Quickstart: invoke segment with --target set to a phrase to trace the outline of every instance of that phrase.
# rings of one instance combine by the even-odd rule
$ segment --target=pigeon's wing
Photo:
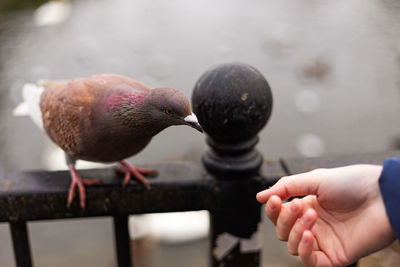
[[[143,93],[148,94],[149,88],[143,84],[133,79],[123,76],[111,74],[103,74],[101,75],[95,75],[84,78],[73,79],[66,83],[50,84],[44,91],[41,98],[40,105],[43,116],[43,126],[50,138],[62,148],[69,156],[74,157],[75,153],[80,150],[80,144],[84,143],[84,139],[86,135],[84,131],[95,128],[93,124],[92,114],[94,114],[98,105],[111,91],[116,90]]]
[[[85,86],[100,88],[107,90],[126,90],[132,92],[144,93],[148,93],[150,89],[144,84],[138,81],[128,77],[120,75],[112,74],[101,74],[99,75],[95,75],[91,76],[84,80]]]

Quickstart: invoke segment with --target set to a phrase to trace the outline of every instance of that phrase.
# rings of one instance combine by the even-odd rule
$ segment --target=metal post
[[[32,264],[30,247],[29,242],[28,231],[27,226],[25,221],[10,221],[9,223],[10,229],[13,245],[15,261],[17,267],[29,267],[33,266]]]
[[[207,141],[211,149],[203,155],[203,163],[207,170],[215,179],[215,187],[217,203],[211,211],[211,266],[237,267],[242,266],[257,267],[260,263],[260,247],[258,233],[258,225],[260,221],[260,205],[256,202],[255,195],[259,187],[258,172],[264,158],[254,148],[258,140],[257,134],[264,127],[268,120],[272,109],[272,95],[268,84],[262,74],[252,67],[244,64],[236,63],[220,65],[206,72],[196,84],[192,98],[193,109],[208,136]]]
[[[129,267],[133,266],[131,262],[131,253],[130,238],[128,224],[128,216],[123,215],[113,216],[115,236],[116,250],[118,265],[118,267]]]

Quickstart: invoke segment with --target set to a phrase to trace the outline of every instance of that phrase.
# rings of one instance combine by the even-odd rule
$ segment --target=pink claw
[[[76,169],[73,165],[70,165],[70,171],[72,180],[71,183],[68,196],[68,201],[67,206],[70,207],[73,200],[75,196],[75,189],[78,184],[79,193],[80,197],[80,205],[83,210],[85,207],[86,194],[83,182]]]
[[[96,179],[82,179],[79,175],[76,169],[72,164],[68,167],[70,168],[71,178],[72,179],[69,191],[68,198],[67,207],[69,208],[70,207],[75,196],[75,190],[76,186],[78,186],[80,198],[80,205],[82,209],[85,209],[86,195],[85,189],[85,185],[90,186],[96,184],[100,184],[101,182],[100,180]]]
[[[123,182],[123,186],[124,186],[131,180],[132,176],[142,183],[147,189],[150,189],[150,186],[147,180],[143,175],[144,174],[152,174],[156,173],[156,171],[152,169],[144,169],[135,167],[130,164],[127,161],[123,160],[121,161],[120,162],[121,166],[116,167],[117,171],[125,173],[125,176]]]

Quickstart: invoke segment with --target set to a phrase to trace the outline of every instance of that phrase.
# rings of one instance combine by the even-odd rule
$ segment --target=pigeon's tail
[[[23,102],[16,106],[16,107],[13,111],[13,116],[30,116],[33,121],[37,125],[41,128],[43,128],[42,116],[39,103],[41,95],[44,89],[43,85],[28,83],[24,85],[22,90]]]

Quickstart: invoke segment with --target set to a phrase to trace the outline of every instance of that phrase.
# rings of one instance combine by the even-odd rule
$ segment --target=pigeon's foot
[[[132,176],[140,182],[148,189],[150,189],[150,186],[147,180],[143,175],[150,174],[156,174],[157,172],[156,170],[152,169],[144,169],[135,167],[130,164],[127,161],[123,160],[118,163],[122,164],[115,169],[120,172],[125,173],[125,177],[123,181],[123,186],[124,186],[131,180]]]
[[[68,167],[70,168],[71,178],[72,179],[69,191],[68,198],[67,207],[69,208],[70,207],[75,196],[75,190],[77,186],[79,190],[80,201],[80,205],[82,209],[85,209],[86,194],[84,185],[89,186],[102,183],[102,181],[97,179],[82,179],[79,175],[76,169],[72,164]]]
[[[85,204],[86,194],[83,182],[76,169],[72,164],[68,167],[70,168],[71,178],[72,179],[69,191],[68,198],[67,206],[70,207],[73,200],[75,196],[75,190],[76,186],[78,186],[80,198],[80,205],[83,210],[85,208]]]

